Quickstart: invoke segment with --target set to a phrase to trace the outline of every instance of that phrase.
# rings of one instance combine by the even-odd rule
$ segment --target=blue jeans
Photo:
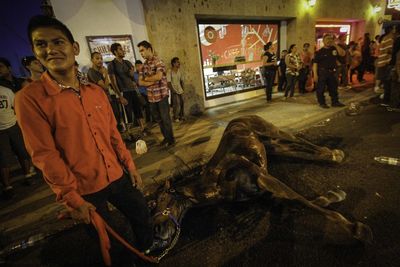
[[[175,142],[175,139],[173,133],[172,124],[170,116],[169,108],[168,97],[164,97],[161,101],[152,103],[150,101],[150,107],[153,118],[159,124],[161,132],[167,142],[171,144]]]

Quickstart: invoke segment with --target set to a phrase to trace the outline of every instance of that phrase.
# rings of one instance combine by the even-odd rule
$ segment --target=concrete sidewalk
[[[154,186],[162,183],[167,178],[172,176],[176,172],[186,167],[204,163],[212,156],[218,145],[225,127],[232,119],[245,115],[258,115],[286,131],[293,133],[300,131],[336,115],[347,107],[323,109],[317,105],[315,93],[310,93],[288,100],[284,100],[281,93],[274,93],[272,103],[265,102],[265,96],[261,96],[248,100],[225,105],[206,110],[205,114],[199,117],[191,117],[185,122],[173,124],[175,137],[177,142],[175,146],[167,149],[163,148],[158,145],[162,139],[158,126],[154,127],[152,135],[143,139],[147,142],[149,150],[146,154],[138,155],[134,151],[134,144],[129,144],[137,167],[142,176],[147,191],[151,191]],[[0,242],[6,239],[7,243],[38,233],[53,233],[68,227],[68,223],[57,221],[56,216],[58,211],[62,209],[60,205],[54,202],[54,195],[42,180],[37,185],[30,187],[15,186],[17,195],[13,200],[0,202]],[[371,82],[350,90],[339,90],[340,100],[347,105],[352,102],[359,102],[369,99],[374,95]],[[329,95],[326,102],[329,103]]]

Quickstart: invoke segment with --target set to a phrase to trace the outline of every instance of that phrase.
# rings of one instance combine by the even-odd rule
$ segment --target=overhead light
[[[312,7],[315,6],[316,2],[316,0],[308,0],[308,6]]]

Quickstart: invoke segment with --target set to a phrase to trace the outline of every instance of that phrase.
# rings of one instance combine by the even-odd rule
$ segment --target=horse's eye
[[[170,189],[169,192],[171,193],[175,193],[175,189]]]

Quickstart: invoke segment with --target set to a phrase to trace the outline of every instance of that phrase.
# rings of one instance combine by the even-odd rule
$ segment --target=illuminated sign
[[[388,0],[388,4],[387,7],[389,8],[393,8],[400,11],[400,0]]]

